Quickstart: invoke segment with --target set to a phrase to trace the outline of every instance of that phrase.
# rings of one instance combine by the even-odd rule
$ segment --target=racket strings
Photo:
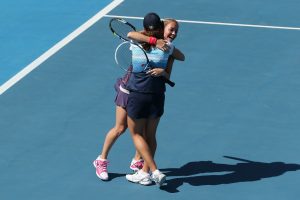
[[[122,42],[117,48],[115,54],[115,58],[116,62],[120,68],[121,67],[124,71],[135,73],[139,73],[143,76],[145,76],[147,71],[151,69],[150,62],[149,64],[148,59],[144,51],[138,46],[129,42]],[[129,67],[132,66],[134,67]]]
[[[132,71],[132,50],[131,52],[129,43],[125,42],[121,44],[117,47],[115,54],[115,58],[116,62],[117,63],[119,67],[125,71],[130,72]]]
[[[118,35],[124,39],[129,40],[131,39],[127,37],[127,34],[132,31],[134,31],[134,29],[130,26],[125,23],[123,23],[117,20],[112,20],[114,21],[111,21],[110,25],[113,30],[114,34]]]

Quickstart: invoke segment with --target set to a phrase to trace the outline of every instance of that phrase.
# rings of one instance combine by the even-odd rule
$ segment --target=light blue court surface
[[[300,75],[299,62],[300,42],[299,38],[300,16],[300,3],[292,0],[282,1],[277,0],[255,1],[238,0],[226,1],[211,0],[187,1],[155,0],[150,4],[145,0],[125,0],[102,18],[2,94],[0,98],[0,199],[63,199],[95,199],[99,198],[119,199],[123,198],[138,199],[199,199],[226,200],[294,200],[299,198],[300,172],[299,144],[300,118]],[[113,85],[117,77],[122,75],[122,71],[116,67],[113,56],[115,48],[119,42],[108,29],[108,23],[112,15],[135,17],[143,17],[148,11],[155,11],[163,18],[171,17],[181,20],[190,20],[181,22],[179,34],[174,44],[186,54],[186,61],[175,63],[172,78],[177,84],[174,88],[167,87],[165,113],[161,120],[157,134],[158,144],[156,159],[158,165],[168,176],[166,185],[160,189],[154,185],[147,187],[127,182],[124,175],[130,173],[129,164],[134,153],[134,147],[128,131],[118,140],[110,152],[109,161],[110,182],[103,182],[96,177],[92,162],[100,152],[106,133],[114,124],[114,92]],[[63,34],[56,32],[49,33],[49,37],[55,37],[57,42],[111,2],[94,6],[92,12],[84,11],[89,3],[82,2],[78,4],[82,12],[89,13],[85,19],[69,19],[73,26]],[[26,52],[35,52],[35,56],[13,55],[16,59],[27,60],[19,65],[25,66],[55,43],[55,38],[41,48],[31,45],[26,45]],[[75,13],[67,6],[65,10],[49,9],[50,16],[69,16]],[[139,28],[143,22],[139,19],[127,19]],[[38,30],[30,27],[27,34],[32,35],[37,34]],[[11,41],[17,33],[11,32]],[[3,68],[5,72],[11,68]]]
[[[33,0],[28,0],[24,1],[20,0],[13,0],[9,1],[0,1],[0,40],[1,44],[0,51],[1,55],[0,60],[0,86],[24,67],[29,64],[52,46],[57,43],[94,15],[103,7],[110,3],[112,0],[91,0],[87,1],[81,0],[76,0],[71,2],[60,0],[52,0],[48,2]]]

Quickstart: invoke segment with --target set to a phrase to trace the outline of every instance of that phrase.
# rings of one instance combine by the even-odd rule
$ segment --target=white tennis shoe
[[[160,170],[156,170],[152,173],[152,177],[151,177],[152,179],[157,185],[162,186],[163,184],[166,180],[166,175],[159,171]]]
[[[150,178],[150,174],[146,172],[143,171],[143,170],[139,170],[137,171],[133,174],[127,174],[126,177],[127,180],[134,183],[138,183],[142,185],[148,185],[152,184],[152,182]]]

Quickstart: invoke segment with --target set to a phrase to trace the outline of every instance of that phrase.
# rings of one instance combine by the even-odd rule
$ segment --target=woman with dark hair
[[[133,174],[126,175],[126,179],[132,182],[144,185],[149,185],[153,181],[159,185],[162,185],[166,178],[166,176],[158,170],[157,166],[154,160],[154,155],[156,147],[156,132],[160,119],[164,112],[165,90],[165,80],[162,76],[169,77],[166,71],[167,63],[169,57],[172,53],[174,48],[171,46],[167,52],[154,47],[156,39],[162,39],[163,37],[164,25],[159,16],[155,13],[148,13],[144,18],[143,22],[144,28],[143,34],[150,36],[150,40],[154,40],[154,41],[149,44],[142,45],[147,53],[149,59],[151,63],[152,70],[145,72],[145,76],[142,77],[132,73],[126,86],[130,92],[128,97],[127,110],[128,117],[127,119],[128,125],[133,141],[138,152],[142,157],[144,161],[144,165],[142,169]],[[133,70],[142,68],[134,58],[138,58],[140,53],[138,49],[133,47],[132,52],[133,56],[132,60],[133,66]],[[149,170],[152,175],[150,176]]]

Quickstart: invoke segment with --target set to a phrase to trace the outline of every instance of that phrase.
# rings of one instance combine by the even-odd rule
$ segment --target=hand
[[[165,70],[161,68],[154,68],[150,70],[146,73],[149,74],[152,76],[157,77],[161,76],[165,76]]]
[[[170,47],[169,48],[168,41],[162,39],[158,39],[156,43],[156,47],[163,51],[168,51]]]

